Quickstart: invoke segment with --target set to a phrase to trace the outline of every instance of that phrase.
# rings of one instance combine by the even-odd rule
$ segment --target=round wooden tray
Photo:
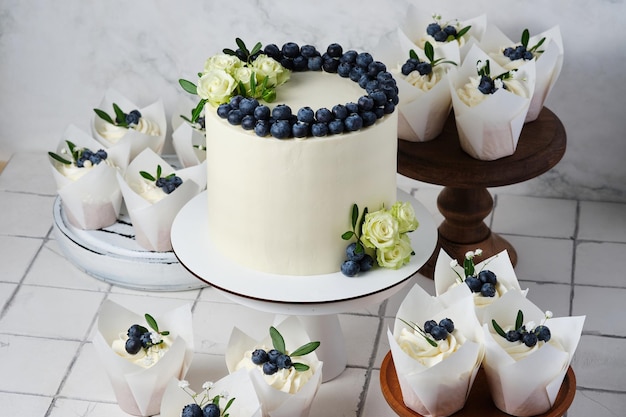
[[[453,414],[452,417],[512,417],[496,408],[491,399],[485,373],[481,368],[478,373],[464,408]],[[423,417],[422,415],[406,407],[403,401],[401,390],[390,351],[389,351],[382,362],[380,373],[380,383],[382,392],[388,404],[399,417]],[[576,392],[576,382],[575,375],[571,367],[569,367],[553,407],[547,412],[534,417],[560,417],[564,415],[572,403]]]

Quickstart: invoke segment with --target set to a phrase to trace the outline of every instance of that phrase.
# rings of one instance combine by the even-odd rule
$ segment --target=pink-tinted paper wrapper
[[[469,294],[474,300],[478,297],[486,298],[478,294],[472,293],[468,286],[464,283],[459,283],[459,275],[464,278],[464,270],[462,266],[458,265],[452,268],[450,263],[453,259],[441,248],[435,266],[434,277],[436,294],[441,295],[447,293],[449,297],[458,298],[463,298]],[[498,294],[502,295],[510,290],[514,290],[521,291],[523,295],[527,295],[528,289],[522,291],[507,250],[503,251],[476,264],[475,265],[475,270],[480,271],[484,269],[489,270],[495,273],[498,281],[497,290]],[[475,302],[475,312],[479,323],[484,324],[484,317],[485,305],[480,305]],[[498,299],[494,297],[492,301]]]
[[[393,333],[388,329],[388,338],[391,352],[402,393],[403,401],[408,408],[424,416],[435,417],[448,417],[463,408],[481,364],[484,353],[482,330],[473,312],[474,307],[472,298],[468,296],[454,300],[446,296],[434,297],[430,295],[418,285],[415,285],[406,296],[397,313]],[[446,317],[452,319],[456,330],[462,333],[467,339],[459,349],[440,362],[430,367],[426,367],[403,351],[396,340],[403,328],[409,328],[400,319],[421,325],[428,320],[438,321]]]
[[[173,378],[183,379],[192,361],[194,351],[191,308],[188,304],[173,310],[161,316],[154,315],[160,329],[170,331],[170,335],[174,340],[170,348],[161,359],[150,368],[144,368],[131,362],[115,353],[111,347],[113,342],[133,324],[141,324],[145,326],[145,318],[107,299],[100,309],[97,326],[98,330],[93,339],[93,343],[102,364],[108,375],[120,408],[127,413],[139,416],[149,416],[159,413],[163,394],[169,381]]]
[[[242,369],[226,376],[215,382],[209,391],[209,398],[213,398],[216,395],[224,395],[228,397],[219,401],[222,408],[229,399],[236,398],[228,410],[229,417],[262,417],[260,405],[253,386],[246,371]],[[168,384],[162,399],[160,413],[160,417],[180,417],[182,410],[186,405],[194,403],[191,397],[178,386],[179,379],[172,379]],[[189,388],[186,388],[193,393],[195,392]]]
[[[480,103],[472,107],[464,103],[458,96],[457,89],[462,87],[472,77],[477,77],[477,61],[483,62],[490,61],[490,68],[492,77],[507,71],[501,67],[475,44],[469,51],[461,66],[455,71],[450,71],[450,85],[452,101],[461,148],[475,159],[491,161],[512,155],[515,151],[531,101],[535,83],[535,61],[531,60],[517,70],[515,77],[523,81],[529,97],[522,97],[500,88]]]
[[[263,417],[307,417],[310,412],[311,405],[317,393],[322,381],[322,369],[323,363],[318,359],[316,353],[312,352],[302,357],[298,357],[296,361],[308,363],[313,371],[313,375],[298,392],[291,394],[278,390],[265,382],[261,373],[256,369],[252,369],[247,372],[261,404]],[[272,344],[268,328],[268,336],[260,341],[255,341],[235,326],[231,334],[225,356],[229,372],[234,372],[237,364],[244,356],[245,352],[264,346],[270,348]],[[275,326],[284,338],[287,350],[295,349],[311,341],[298,318],[291,315],[279,324]]]
[[[113,89],[108,89],[98,107],[114,119],[113,103],[119,106],[124,112],[129,112],[135,109],[139,110],[144,118],[154,121],[159,127],[159,135],[155,136],[140,132],[131,128],[119,139],[115,142],[108,140],[99,133],[101,126],[108,123],[94,113],[91,125],[93,135],[100,142],[108,147],[112,146],[121,142],[130,144],[130,160],[134,159],[140,152],[147,148],[151,149],[159,155],[162,151],[164,146],[167,128],[167,123],[163,101],[160,99],[149,105],[141,108],[118,91]]]
[[[76,180],[72,180],[61,173],[60,169],[63,164],[48,156],[53,176],[64,211],[70,223],[75,227],[85,230],[92,230],[110,226],[116,222],[122,206],[122,195],[115,173],[124,171],[129,162],[130,147],[126,144],[121,144],[107,148],[76,126],[70,125],[66,129],[55,151],[57,155],[63,156],[68,160],[72,159],[71,155],[62,153],[62,149],[67,149],[66,140],[70,141],[80,148],[87,148],[95,152],[103,148],[107,153],[107,158],[114,166],[101,162],[84,175]]]
[[[132,222],[137,243],[144,248],[153,251],[163,252],[172,250],[170,234],[173,221],[182,207],[206,187],[206,167],[205,163],[187,168],[175,170],[164,160],[149,148],[143,151],[130,163],[124,176],[118,174],[117,179],[124,197],[125,204]],[[139,171],[145,171],[155,175],[156,166],[161,165],[163,178],[173,172],[182,179],[183,183],[171,193],[156,203],[151,203],[138,193],[135,185],[145,181]]]
[[[529,38],[528,46],[531,47],[537,44],[543,37],[545,40],[539,49],[544,51],[536,60],[536,80],[533,94],[525,120],[526,123],[536,120],[543,107],[548,96],[559,76],[563,65],[564,48],[559,25]],[[500,65],[505,68],[514,68],[516,64],[502,54],[503,48],[510,47],[521,44],[519,40],[515,42],[510,39],[496,26],[489,24],[480,44],[481,48]]]
[[[494,320],[503,328],[514,324],[518,310],[524,313],[524,322],[534,321],[537,325],[542,323],[546,314],[518,291],[509,291],[501,298],[486,308],[484,330],[486,352],[483,364],[492,398],[497,408],[508,414],[519,417],[535,416],[549,411],[554,403],[578,345],[586,316],[551,318],[544,324],[549,327],[553,340],[558,340],[565,350],[561,350],[547,342],[523,359],[516,361],[496,342],[495,338],[502,338],[493,330],[492,320]]]

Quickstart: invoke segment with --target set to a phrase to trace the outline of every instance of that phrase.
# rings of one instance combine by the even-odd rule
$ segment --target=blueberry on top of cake
[[[273,43],[264,47],[258,42],[250,51],[241,40],[237,39],[238,48],[234,50],[224,49],[223,53],[210,57],[206,62],[204,71],[200,75],[197,86],[186,80],[180,80],[180,84],[187,92],[198,95],[201,99],[192,113],[192,122],[195,114],[199,117],[204,105],[208,103],[217,108],[217,114],[231,124],[253,132],[260,137],[271,136],[279,139],[329,136],[358,130],[375,124],[377,120],[394,111],[398,101],[398,89],[392,75],[383,63],[375,60],[370,53],[350,50],[344,52],[342,46],[336,43],[330,44],[324,52],[311,45],[299,45],[294,42],[288,42],[279,47]],[[306,105],[298,108],[292,108],[286,104],[279,104],[273,107],[267,105],[280,99],[280,86],[289,80],[292,73],[306,71],[332,73],[356,83],[364,90],[362,95],[347,103],[338,103],[329,107],[314,108]]]

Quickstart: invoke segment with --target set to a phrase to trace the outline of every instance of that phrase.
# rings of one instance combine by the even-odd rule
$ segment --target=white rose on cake
[[[207,101],[214,106],[227,102],[230,98],[233,90],[235,89],[236,81],[233,77],[224,70],[212,69],[202,75],[198,81],[197,92],[200,98]]]

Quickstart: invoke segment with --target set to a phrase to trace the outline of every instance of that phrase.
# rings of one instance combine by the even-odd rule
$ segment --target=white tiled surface
[[[149,293],[113,287],[80,271],[65,259],[51,233],[54,188],[43,153],[16,154],[0,176],[0,297],[0,415],[15,416],[61,417],[74,416],[105,417],[126,416],[117,405],[104,370],[100,366],[91,340],[100,304],[108,298],[140,313],[166,311],[186,303],[192,303],[196,355],[188,377],[194,384],[218,379],[226,373],[223,355],[233,324],[257,338],[263,337],[275,317],[230,302],[211,288],[183,292]],[[588,315],[583,335],[573,363],[579,389],[567,417],[622,417],[626,409],[626,283],[624,272],[626,254],[626,204],[538,198],[503,194],[492,188],[496,209],[485,221],[514,244],[519,256],[516,272],[524,287],[530,288],[529,297],[543,309],[551,309],[558,315]],[[349,354],[348,368],[337,378],[322,385],[311,412],[311,417],[375,417],[394,416],[380,392],[379,367],[389,348],[385,333],[406,290],[383,303],[339,316]],[[442,219],[436,208],[437,188],[399,177],[399,186],[417,197],[431,211],[437,223]],[[417,275],[413,280],[432,293],[432,281]]]

